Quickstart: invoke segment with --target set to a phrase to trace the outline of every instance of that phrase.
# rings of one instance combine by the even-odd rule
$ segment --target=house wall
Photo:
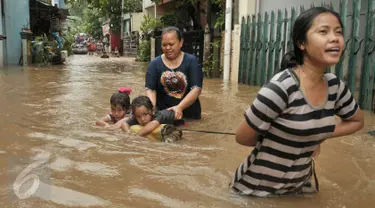
[[[65,0],[59,0],[59,8],[65,8]]]
[[[126,33],[130,32],[130,23],[131,19],[130,21],[131,16],[130,15],[132,14],[128,13],[125,13],[124,16],[124,33]]]
[[[21,40],[20,33],[23,26],[29,26],[29,0],[4,0],[4,9],[5,15],[4,17],[5,21],[6,33],[7,39],[3,41],[6,41],[6,47],[5,51],[6,55],[6,64],[13,65],[18,64],[20,58],[21,52]]]
[[[150,8],[145,8],[143,11],[143,12],[145,15],[149,15],[151,17],[156,18],[155,9],[155,7],[148,7]]]
[[[155,4],[150,0],[143,0],[142,4],[143,2],[143,9],[146,9],[150,7],[154,7]]]
[[[129,33],[130,31],[130,19],[125,19],[124,22],[124,33]]]
[[[143,7],[143,13],[150,16],[154,18],[156,18],[155,4],[149,0],[144,0],[142,1]]]
[[[140,27],[143,20],[143,16],[146,14],[142,12],[138,13],[132,13],[132,16],[131,21],[132,19],[131,26],[131,31],[140,31]]]
[[[240,20],[239,23],[241,23],[242,16],[243,17],[249,15],[255,14],[256,10],[256,0],[239,0],[239,15],[238,19]]]

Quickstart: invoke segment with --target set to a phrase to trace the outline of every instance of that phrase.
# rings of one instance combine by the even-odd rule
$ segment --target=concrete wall
[[[124,32],[136,31],[140,31],[140,27],[143,20],[143,16],[148,14],[142,12],[138,12],[140,13],[126,13],[124,16],[125,23],[124,28]]]
[[[234,26],[234,30],[232,32],[232,36],[231,34],[232,39],[231,52],[231,59],[230,76],[230,80],[233,82],[237,82],[238,80],[239,67],[240,57],[240,40],[241,26],[238,24]]]
[[[51,0],[51,5],[54,6],[56,5],[59,6],[59,0]]]
[[[130,31],[130,19],[125,19],[124,22],[124,33],[129,33]]]
[[[20,58],[21,52],[21,40],[20,33],[23,26],[29,26],[29,0],[4,0],[5,22],[7,40],[6,41],[6,51],[7,55],[6,62],[7,64],[12,65],[18,64]]]
[[[240,24],[241,22],[242,17],[245,16],[255,14],[256,10],[256,0],[239,0],[239,18],[237,19],[241,20],[239,22]]]
[[[148,8],[147,8],[143,10],[144,14],[149,15],[151,17],[156,18],[155,9],[155,7],[150,7]]]
[[[59,0],[59,8],[65,8],[65,1],[63,0]]]
[[[53,6],[56,4],[57,4],[58,8],[65,8],[65,0],[51,0],[52,7]]]
[[[142,4],[143,2],[143,9],[148,9],[146,8],[153,7],[155,5],[151,0],[143,0]]]
[[[140,31],[140,27],[143,20],[143,16],[146,14],[142,12],[138,13],[132,13],[132,16],[131,21],[132,19],[131,26],[131,31]]]

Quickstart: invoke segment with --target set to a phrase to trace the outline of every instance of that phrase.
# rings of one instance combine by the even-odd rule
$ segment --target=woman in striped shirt
[[[318,151],[321,143],[326,139],[352,134],[359,130],[363,127],[363,116],[355,100],[343,81],[339,80],[334,74],[324,72],[327,67],[337,64],[344,48],[343,26],[338,14],[330,9],[319,7],[315,7],[301,13],[294,23],[292,34],[294,51],[284,55],[281,65],[281,71],[274,76],[259,92],[255,100],[245,114],[245,119],[240,125],[236,133],[236,140],[239,144],[256,147],[235,172],[231,188],[239,194],[257,196],[282,195],[318,191],[318,184],[315,176],[315,188],[311,183],[314,174],[313,153]],[[339,122],[335,119],[335,115],[341,118]]]

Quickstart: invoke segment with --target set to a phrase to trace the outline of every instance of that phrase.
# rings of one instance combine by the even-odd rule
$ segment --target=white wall
[[[143,20],[143,16],[146,14],[142,12],[143,13],[132,13],[132,17],[131,20],[132,18],[131,27],[131,31],[140,31],[140,27]]]
[[[51,0],[51,5],[54,6],[55,6],[56,3],[59,8],[59,0]]]
[[[143,0],[143,9],[148,9],[146,8],[153,7],[155,5],[151,0]]]
[[[6,37],[7,35],[6,44],[6,64],[11,65],[18,65],[21,53],[21,38],[20,33],[23,26],[27,26],[30,22],[29,17],[29,0],[21,0],[17,1],[13,0],[4,0],[3,3],[4,3],[3,8],[4,6],[5,17],[4,15],[5,23],[4,27],[6,30]]]
[[[256,0],[239,0],[239,23],[241,23],[242,17],[249,15],[255,14],[256,10]]]

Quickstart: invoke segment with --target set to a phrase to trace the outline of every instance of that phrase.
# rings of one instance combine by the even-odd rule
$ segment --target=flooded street
[[[120,131],[112,131],[95,126],[95,120],[110,112],[109,97],[120,87],[129,87],[133,89],[131,99],[144,93],[144,78],[147,65],[127,58],[116,58],[104,59],[82,55],[76,55],[69,58],[65,66],[55,66],[50,68],[6,69],[0,71],[0,124],[0,206],[6,208],[23,208],[36,207],[40,208],[81,207],[135,207],[139,208],[160,207],[216,207],[220,208],[239,207],[269,207],[284,208],[337,207],[341,208],[358,207],[375,207],[375,137],[368,135],[366,131],[375,130],[375,117],[366,112],[365,127],[361,132],[351,136],[333,139],[323,143],[321,153],[316,160],[317,172],[320,184],[320,193],[313,195],[266,198],[241,197],[231,193],[228,187],[234,171],[250,152],[251,148],[241,146],[236,143],[234,136],[193,132],[184,132],[184,139],[173,144],[155,142],[139,137],[130,136]],[[211,80],[205,79],[201,97],[203,116],[201,121],[189,123],[187,128],[194,129],[227,132],[234,132],[243,118],[244,111],[255,97],[259,88],[236,84],[224,85],[221,80]]]

